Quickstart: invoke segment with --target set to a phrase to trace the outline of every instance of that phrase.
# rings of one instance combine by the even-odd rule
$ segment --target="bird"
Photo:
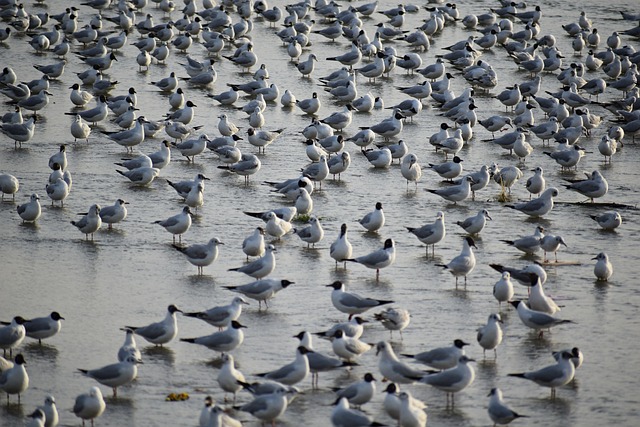
[[[590,215],[590,218],[597,222],[600,227],[604,230],[610,231],[615,229],[619,227],[622,223],[622,218],[620,214],[616,211],[610,211],[600,215]]]
[[[101,209],[98,204],[95,204],[90,207],[88,212],[79,214],[80,215],[85,215],[78,221],[70,221],[71,224],[78,228],[81,232],[85,234],[85,239],[88,240],[90,234],[93,242],[93,235],[101,226],[102,222],[101,218],[99,214]]]
[[[252,401],[235,409],[249,413],[264,422],[270,422],[275,426],[275,420],[281,416],[286,411],[288,404],[287,395],[293,392],[282,389],[275,390],[275,392],[258,396]]]
[[[410,313],[406,309],[389,307],[383,311],[374,315],[375,320],[380,321],[385,328],[390,331],[390,335],[392,338],[393,331],[399,331],[402,340],[402,331],[409,325],[411,318]]]
[[[33,193],[30,197],[30,201],[17,207],[18,214],[23,221],[23,223],[30,222],[34,222],[40,217],[41,213],[40,199],[37,193]]]
[[[108,228],[110,231],[113,227],[113,225],[122,221],[126,218],[128,213],[127,209],[125,205],[130,203],[122,199],[117,199],[114,205],[105,207],[100,209],[99,215],[103,223],[108,224]]]
[[[490,398],[488,409],[489,416],[494,423],[494,427],[498,424],[505,425],[520,417],[528,417],[525,415],[519,414],[508,407],[503,400],[503,396],[502,391],[498,388],[492,388],[487,396],[491,397]]]
[[[432,245],[432,253],[435,257],[435,245],[443,240],[446,235],[446,229],[444,221],[444,212],[440,211],[437,214],[435,222],[418,228],[410,227],[406,227],[408,231],[416,236],[420,242],[426,244],[426,253],[428,257],[428,249],[429,245]]]
[[[132,184],[143,187],[149,185],[159,174],[160,170],[156,168],[150,167],[140,167],[130,170],[126,171],[116,170],[116,172],[125,177],[129,179]]]
[[[463,347],[469,344],[460,339],[455,339],[452,346],[446,347],[440,347],[427,351],[412,355],[413,354],[402,354],[403,356],[412,358],[422,363],[439,370],[449,369],[456,366],[460,357],[465,354]]]
[[[424,403],[413,398],[409,392],[401,392],[398,397],[400,401],[399,422],[400,425],[406,427],[426,427],[427,423],[427,414],[424,409]]]
[[[236,320],[232,320],[226,329],[212,333],[212,334],[195,338],[181,338],[180,341],[204,346],[211,350],[224,354],[232,351],[239,347],[244,342],[244,334],[242,329],[247,328]]]
[[[12,349],[20,345],[26,335],[26,329],[24,325],[26,320],[20,316],[15,316],[9,324],[0,327],[0,348],[2,348],[5,355],[8,349],[12,356]]]
[[[205,311],[197,312],[184,312],[183,315],[189,317],[200,319],[213,326],[217,327],[221,330],[223,328],[228,326],[232,320],[237,320],[241,314],[243,305],[248,305],[245,299],[239,296],[235,296],[229,305],[217,306]]]
[[[118,359],[121,363],[129,356],[133,356],[134,359],[138,360],[142,360],[141,354],[137,346],[134,336],[134,331],[128,328],[120,328],[126,332],[124,344],[119,348],[118,353]]]
[[[467,218],[462,221],[456,221],[456,225],[460,226],[463,229],[470,235],[476,235],[480,233],[485,227],[487,220],[493,220],[486,209],[482,209],[475,215]]]
[[[117,388],[130,383],[137,377],[137,364],[142,362],[131,355],[128,355],[125,360],[99,368],[90,370],[82,369],[78,369],[82,374],[99,382],[99,383],[112,388],[114,397],[117,397]]]
[[[538,198],[526,202],[518,203],[514,205],[504,205],[507,207],[521,212],[532,217],[542,217],[550,212],[554,207],[553,197],[557,197],[559,193],[557,188],[551,187],[545,190]]]
[[[462,201],[468,198],[471,194],[471,186],[474,182],[474,180],[469,174],[461,180],[459,184],[447,187],[440,189],[425,189],[430,193],[438,195],[446,200],[454,202],[456,205],[458,201]]]
[[[224,353],[221,358],[223,364],[217,378],[218,383],[223,390],[227,393],[233,393],[235,403],[236,393],[242,389],[240,382],[247,382],[244,376],[240,371],[236,369],[234,357],[230,354]]]
[[[259,301],[259,308],[260,310],[263,301],[267,309],[268,305],[267,301],[275,296],[280,291],[295,283],[285,279],[261,279],[241,286],[224,286],[225,289],[240,293],[252,299]]]
[[[248,236],[243,240],[242,247],[243,252],[245,253],[248,261],[250,256],[255,256],[262,257],[265,251],[265,243],[264,239],[265,231],[262,227],[256,227],[253,233]]]
[[[195,176],[194,180],[188,180],[176,182],[171,181],[167,179],[167,183],[177,192],[179,196],[186,200],[193,187],[195,187],[199,184],[204,184],[204,181],[211,179],[200,173]]]
[[[349,362],[314,351],[307,354],[312,382],[312,388],[318,389],[319,373],[344,367],[349,367],[356,364]],[[303,331],[293,336],[293,337],[299,339],[300,345],[309,350],[313,350],[311,335],[307,331]]]
[[[532,381],[539,385],[551,388],[551,399],[555,398],[556,394],[556,388],[568,384],[573,378],[575,374],[575,367],[572,361],[573,354],[569,352],[563,352],[559,358],[558,362],[554,365],[547,366],[538,370],[521,373],[511,373],[507,376],[522,378]]]
[[[165,220],[158,220],[153,223],[158,224],[164,228],[164,229],[172,234],[173,238],[173,242],[175,245],[175,236],[178,235],[179,237],[179,241],[181,244],[181,235],[188,231],[191,226],[192,222],[191,217],[192,213],[189,207],[185,206],[182,210],[182,212],[169,218]]]
[[[287,364],[275,370],[256,375],[264,378],[278,382],[285,385],[294,385],[304,380],[308,375],[310,371],[307,354],[313,351],[299,345],[296,350],[296,355],[294,361]]]
[[[492,313],[489,317],[486,325],[478,329],[477,336],[477,341],[483,349],[483,355],[485,355],[487,350],[494,350],[494,357],[497,358],[497,353],[496,348],[502,342],[503,332],[500,324],[503,323],[500,315],[496,313]]]
[[[307,243],[307,248],[312,244],[314,248],[316,243],[320,242],[324,236],[324,231],[320,222],[318,218],[312,215],[308,222],[312,225],[300,229],[294,228],[293,233],[299,236],[301,240]],[[306,191],[307,190],[300,190],[306,192]]]
[[[333,288],[331,300],[335,308],[344,313],[349,314],[349,321],[355,314],[361,314],[372,308],[382,305],[394,303],[396,301],[386,300],[380,300],[369,298],[365,298],[357,294],[346,292],[346,287],[341,281],[336,281],[331,284],[325,286]]]
[[[507,271],[503,271],[502,275],[500,280],[494,284],[493,291],[493,295],[499,303],[500,308],[502,302],[509,302],[514,294],[513,284],[510,279],[512,275]]]
[[[376,202],[375,209],[367,214],[358,221],[367,231],[371,232],[375,232],[382,228],[385,222],[385,218],[381,202]]]
[[[227,271],[235,271],[246,274],[257,279],[261,279],[272,273],[276,266],[276,260],[275,255],[276,247],[270,244],[265,247],[265,254],[260,258],[241,267],[229,269]]]
[[[18,398],[18,404],[20,404],[21,394],[26,391],[29,385],[29,377],[25,368],[26,362],[24,357],[22,354],[18,354],[15,358],[14,363],[12,367],[3,371],[0,375],[0,390],[4,391],[7,395],[7,404],[9,400],[9,395],[13,394],[17,394]]]
[[[355,359],[371,349],[372,345],[365,343],[357,338],[345,336],[343,329],[337,329],[333,335],[332,346],[333,352],[340,358],[351,363]]]
[[[477,248],[474,241],[471,237],[468,236],[463,238],[463,246],[460,254],[452,259],[448,264],[434,264],[448,270],[448,271],[456,277],[456,288],[458,284],[458,276],[464,276],[465,280],[465,287],[467,282],[467,275],[471,273],[475,267],[476,261],[472,248]]]
[[[540,241],[540,248],[544,251],[544,255],[543,262],[547,262],[547,252],[553,252],[555,257],[555,262],[558,263],[557,256],[557,252],[561,245],[567,247],[566,243],[562,236],[558,236],[549,234],[546,234]]]
[[[541,226],[537,226],[535,229],[534,234],[532,235],[525,236],[515,240],[499,240],[509,245],[514,247],[523,252],[530,255],[534,254],[540,250],[541,241],[544,236],[544,228]]]
[[[588,177],[588,179],[571,181],[571,184],[564,184],[565,188],[575,191],[589,198],[593,204],[594,198],[600,198],[607,194],[608,190],[608,184],[606,180],[598,170],[594,170]]]
[[[510,302],[517,310],[520,319],[524,325],[532,329],[540,331],[538,335],[541,339],[543,335],[543,329],[549,329],[554,326],[567,323],[572,323],[571,320],[558,319],[546,313],[536,311],[529,308],[525,302],[519,300],[511,301]]]
[[[19,187],[19,183],[18,179],[14,176],[9,174],[0,174],[0,191],[3,201],[4,199],[4,195],[7,194],[12,196],[12,200],[15,200],[15,195],[18,191]]]
[[[382,248],[365,255],[359,257],[346,259],[346,261],[355,262],[369,268],[376,270],[376,279],[378,279],[380,269],[388,267],[395,262],[396,253],[393,239],[386,239]]]
[[[218,257],[218,246],[225,244],[219,239],[215,237],[209,240],[207,244],[195,244],[185,247],[173,245],[178,251],[184,254],[189,262],[198,268],[198,274],[203,274],[203,269],[204,267],[212,264]]]
[[[476,360],[467,357],[466,355],[461,355],[456,366],[439,372],[425,375],[419,382],[428,384],[447,393],[447,405],[449,401],[449,394],[451,394],[451,406],[454,406],[454,393],[461,391],[472,383],[475,378],[475,371],[468,363]]]
[[[349,404],[358,407],[358,408],[370,401],[373,397],[376,390],[375,383],[376,379],[370,372],[366,372],[362,381],[357,381],[343,388],[338,388],[334,389],[337,396],[334,405],[338,403],[340,399],[345,398],[349,401]]]
[[[49,316],[34,318],[25,321],[24,325],[26,336],[38,340],[39,345],[43,339],[49,338],[57,334],[61,328],[61,323],[60,321],[65,319],[56,311],[52,311]]]
[[[601,252],[595,257],[591,260],[597,260],[594,268],[594,274],[598,281],[608,281],[613,273],[613,267],[608,256],[605,252]]]
[[[82,419],[83,425],[85,420],[91,420],[92,426],[95,418],[99,417],[104,412],[106,405],[101,392],[99,388],[94,386],[90,388],[89,392],[77,396],[72,410],[76,416]]]
[[[152,323],[146,326],[140,327],[125,326],[125,328],[131,329],[135,334],[140,336],[151,343],[157,346],[162,346],[168,343],[177,336],[178,330],[176,315],[175,312],[183,312],[174,305],[172,304],[167,307],[167,313],[164,319],[159,322]]]
[[[359,316],[353,316],[348,322],[338,323],[333,325],[332,327],[325,331],[314,333],[316,335],[321,337],[330,339],[334,337],[337,330],[342,330],[345,336],[353,338],[360,338],[364,331],[364,323],[368,323],[368,321]]]

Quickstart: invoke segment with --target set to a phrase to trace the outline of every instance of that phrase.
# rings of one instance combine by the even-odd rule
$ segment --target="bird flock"
[[[507,375],[550,388],[551,405],[584,363],[600,363],[582,355],[580,316],[558,315],[573,302],[552,298],[543,290],[588,262],[598,285],[608,283],[614,271],[606,246],[583,261],[557,255],[572,246],[572,227],[561,230],[552,220],[559,206],[577,216],[575,224],[614,239],[634,208],[623,203],[624,188],[606,181],[640,132],[639,51],[640,15],[622,9],[609,36],[594,13],[578,12],[559,28],[545,26],[546,7],[498,0],[491,8],[434,1],[424,5],[309,1],[287,4],[263,1],[92,0],[70,7],[39,0],[32,5],[0,0],[0,51],[5,53],[0,88],[4,98],[2,150],[15,161],[1,160],[2,226],[41,232],[51,227],[57,239],[99,247],[113,236],[125,248],[128,234],[146,234],[160,249],[197,267],[197,280],[208,280],[207,270],[216,268],[214,299],[231,303],[189,313],[156,295],[146,303],[165,319],[141,326],[118,324],[126,338],[110,364],[78,368],[74,375],[91,379],[94,385],[76,397],[71,412],[85,423],[119,410],[115,403],[144,383],[144,371],[158,361],[136,345],[136,336],[156,347],[185,346],[213,351],[215,369],[203,388],[223,398],[217,401],[203,392],[204,406],[187,425],[238,426],[251,419],[274,425],[315,393],[321,396],[310,423],[349,427],[376,425],[425,426],[431,407],[459,408],[472,399],[485,399],[489,419],[500,426],[521,418],[543,419],[548,415],[507,407],[511,378],[482,380],[486,395],[455,398],[476,380],[476,363],[501,365],[500,344],[521,339],[502,330],[524,326],[549,356],[547,366],[528,366]],[[461,295],[474,291],[474,270],[487,267],[495,284],[472,296],[491,299],[495,307],[471,339],[452,337],[449,345],[406,349],[403,336],[423,333],[425,316],[415,314],[417,296],[393,293],[394,269],[415,269],[415,262],[430,265],[432,277],[412,277],[422,285],[444,280]],[[49,388],[45,379],[27,373],[30,351],[22,351],[25,338],[54,343],[64,324],[82,321],[53,311],[47,316],[25,319],[18,312],[23,301],[3,301],[0,331],[0,389],[12,404],[22,405],[21,397]],[[261,317],[240,318],[244,309],[268,316],[289,311],[274,298],[281,292],[331,314],[314,316],[310,310],[296,322],[298,343],[276,332],[277,361],[264,354],[244,354],[242,367],[236,360],[245,340],[259,339]],[[28,416],[27,426],[54,426],[71,422],[66,410],[58,412],[54,395],[46,394],[41,405]],[[208,334],[178,333],[178,317],[201,319],[211,327]],[[570,345],[560,349],[548,338],[553,329],[572,328]],[[22,169],[23,158],[49,159],[47,174]],[[94,179],[107,182],[112,205],[96,200]],[[326,267],[319,276],[295,259],[299,253]],[[446,399],[423,401],[425,384],[446,393]],[[520,256],[512,266],[495,262],[491,252]],[[306,287],[323,287],[324,301],[304,296]],[[518,237],[517,228],[489,226],[510,221],[533,231]],[[206,223],[214,224],[219,236],[196,236],[205,232]],[[451,257],[437,253],[447,245],[460,253]],[[314,347],[315,336],[331,350],[323,352]],[[329,387],[320,373],[336,380],[337,387]],[[260,358],[264,372],[246,360]],[[335,324],[319,332],[329,317]],[[194,296],[188,304],[205,306]],[[39,78],[24,81],[35,69]],[[62,126],[57,118],[71,116]]]

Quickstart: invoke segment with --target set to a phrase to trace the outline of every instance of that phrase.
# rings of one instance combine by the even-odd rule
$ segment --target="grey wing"
[[[208,254],[206,249],[207,248],[202,245],[193,245],[186,248],[183,253],[189,257],[191,258],[198,259],[202,259],[206,258]]]
[[[25,323],[26,334],[39,332],[49,330],[50,326],[49,322],[47,318],[36,318],[38,319],[33,319]]]
[[[461,381],[463,377],[462,373],[456,370],[451,370],[447,371],[444,371],[424,377],[425,382],[429,384],[434,386],[447,387],[457,383]]]
[[[154,323],[144,327],[138,328],[135,331],[136,334],[143,336],[150,339],[155,339],[161,336],[166,333],[164,325],[160,322]]]
[[[127,174],[127,177],[132,181],[140,181],[144,179],[144,172],[135,169],[131,171],[130,170]]]
[[[332,422],[334,417],[337,417],[336,424],[342,425],[357,426],[364,426],[371,425],[371,421],[368,416],[361,412],[353,410],[349,410],[347,411],[342,411],[332,417]]]
[[[201,337],[196,339],[196,343],[204,345],[208,347],[215,347],[228,344],[232,342],[233,338],[226,334],[221,334],[218,333],[207,336]]]
[[[422,239],[429,237],[434,234],[435,230],[433,229],[435,228],[430,225],[426,225],[416,230],[414,230],[414,234],[418,237]]]
[[[379,304],[373,300],[367,300],[353,294],[343,293],[340,299],[340,303],[345,306],[350,307],[355,307],[359,308],[368,307],[373,307]]]
[[[21,205],[17,207],[17,211],[19,215],[23,214],[26,210],[26,205]]]
[[[521,210],[530,211],[534,211],[542,208],[543,207],[546,200],[538,198],[539,199],[534,199],[528,202],[523,203],[519,203],[515,205],[516,209]]]
[[[93,378],[99,381],[102,380],[109,380],[118,377],[120,373],[120,364],[111,364],[113,365],[108,365],[104,367],[88,371],[88,375]]]
[[[388,254],[384,251],[376,251],[372,253],[367,255],[356,258],[357,262],[365,264],[376,264],[384,261],[388,258]]]
[[[237,270],[248,275],[250,275],[254,273],[263,267],[261,258],[257,260],[240,268]],[[251,289],[250,293],[258,293],[258,291],[253,289]],[[261,288],[264,292],[264,288],[261,286],[256,286],[256,288]]]
[[[392,366],[393,371],[403,376],[408,377],[412,377],[418,379],[424,376],[424,372],[417,370],[413,369],[407,365],[399,362],[400,363],[394,363]]]
[[[85,394],[82,394],[76,398],[73,409],[73,412],[77,414],[83,411],[85,407],[87,399],[89,399],[89,395]]]
[[[510,409],[503,405],[497,404],[495,405],[491,405],[489,408],[489,413],[493,415],[494,415],[495,418],[500,419],[505,419],[514,416],[514,412]]]
[[[263,411],[263,410],[267,409],[268,405],[265,398],[267,396],[262,396],[255,399],[251,402],[242,406],[240,409],[243,411],[247,412],[252,413],[259,411]]]
[[[237,288],[240,292],[251,294],[260,294],[266,291],[271,288],[270,283],[261,281],[241,286]],[[246,265],[248,266],[252,264]],[[244,270],[241,271],[244,272]]]
[[[106,219],[113,217],[116,213],[115,207],[113,206],[108,206],[101,209],[99,214],[102,219],[108,218]]]
[[[342,366],[343,362],[341,360],[319,353],[315,352],[313,353],[309,353],[307,354],[311,371],[323,371]]]
[[[78,221],[74,224],[76,227],[81,228],[85,227],[87,225],[87,221],[88,221],[86,216],[84,216]]]
[[[179,222],[179,218],[176,217],[172,217],[160,222],[159,224],[164,227],[169,227],[174,226]]]
[[[547,383],[552,381],[557,378],[561,377],[563,374],[562,369],[557,365],[551,365],[553,366],[548,366],[539,370],[525,373],[525,377],[530,380],[543,382]]]
[[[346,397],[344,398],[350,399],[356,396],[358,391],[357,388],[357,384],[352,384],[352,385],[346,387],[346,388],[342,389],[337,392],[338,397]]]
[[[599,184],[595,182],[590,180],[585,180],[587,181],[583,181],[575,183],[571,186],[574,189],[580,192],[583,192],[588,193],[597,191],[601,188]]]
[[[311,227],[306,227],[296,232],[301,238],[307,238],[311,237]]]
[[[217,322],[225,320],[229,316],[229,312],[227,307],[216,307],[203,313],[205,315],[200,318],[208,321],[212,321]]]
[[[553,317],[544,313],[538,312],[534,312],[529,315],[529,319],[528,320],[532,323],[539,326],[545,327],[545,326],[553,324],[555,320]]]
[[[461,222],[458,222],[458,225],[465,229],[472,225],[473,222],[472,219],[468,218]]]
[[[288,376],[294,369],[294,367],[291,363],[280,368],[265,375],[265,377],[277,381]]]

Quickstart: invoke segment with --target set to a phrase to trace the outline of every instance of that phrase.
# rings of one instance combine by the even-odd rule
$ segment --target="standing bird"
[[[472,383],[475,378],[475,371],[468,363],[475,361],[462,354],[460,357],[456,366],[436,373],[425,375],[419,382],[428,384],[447,393],[447,407],[449,400],[449,395],[451,395],[451,406],[454,407],[454,393],[461,391]]]
[[[352,257],[352,246],[347,237],[347,225],[343,223],[341,227],[340,233],[337,239],[331,244],[330,249],[330,256],[336,261],[336,269],[339,262],[344,262],[344,267],[346,270],[346,260]]]
[[[458,276],[464,276],[466,287],[467,279],[467,275],[471,273],[475,267],[476,261],[472,248],[477,248],[473,239],[468,236],[464,238],[462,250],[460,254],[452,259],[448,264],[435,264],[450,271],[456,278],[456,288],[458,285]]]
[[[261,279],[272,273],[276,266],[276,260],[275,256],[276,248],[270,244],[265,248],[265,254],[260,258],[252,262],[241,267],[229,269],[228,271],[235,271],[246,274],[257,279]]]
[[[18,398],[18,404],[20,404],[21,394],[29,387],[29,377],[25,368],[26,362],[22,354],[18,354],[14,360],[15,362],[12,367],[3,371],[0,375],[0,390],[4,391],[7,395],[7,404],[9,401],[9,395],[13,394],[17,394]]]
[[[224,243],[217,238],[214,237],[205,244],[196,244],[185,247],[173,245],[177,250],[185,255],[191,264],[197,267],[199,276],[203,274],[203,268],[212,264],[218,258],[218,245],[223,245]]]
[[[375,206],[375,210],[365,215],[359,222],[367,231],[371,232],[375,232],[381,228],[385,222],[385,218],[381,202],[377,202]]]
[[[140,336],[153,344],[161,346],[168,343],[177,336],[178,330],[176,315],[175,312],[183,312],[173,304],[168,306],[168,311],[165,317],[162,321],[153,323],[143,327],[139,327],[125,326],[125,328],[131,329],[135,334]]]
[[[393,303],[396,301],[384,300],[379,300],[370,298],[366,298],[354,293],[348,293],[344,284],[340,281],[336,281],[331,284],[325,286],[333,288],[331,296],[331,301],[335,308],[344,313],[349,314],[349,321],[355,314],[361,314],[372,308],[387,304]]]
[[[519,414],[509,408],[504,402],[502,392],[499,388],[492,388],[488,396],[490,396],[488,411],[489,416],[494,423],[494,427],[498,424],[503,425],[509,424],[512,421],[520,417],[526,417],[528,416]]]
[[[137,363],[143,363],[130,354],[123,361],[92,370],[78,369],[82,374],[97,381],[105,386],[112,387],[113,391],[113,397],[117,397],[117,388],[130,383],[137,377]]]
[[[523,378],[534,382],[539,385],[551,388],[551,399],[555,398],[556,392],[556,388],[568,384],[573,378],[575,374],[575,367],[571,359],[574,356],[569,352],[563,352],[560,356],[558,362],[554,365],[548,366],[535,371],[520,373],[510,373],[508,376]]]
[[[406,227],[408,231],[416,236],[420,242],[426,244],[426,253],[428,257],[428,246],[432,244],[432,253],[435,257],[435,245],[443,240],[446,234],[446,230],[444,220],[444,213],[439,210],[435,222],[431,224],[427,224],[418,228]]]
[[[376,270],[376,279],[378,279],[380,269],[387,267],[394,263],[396,255],[393,239],[386,239],[383,248],[377,250],[366,255],[355,258],[345,259],[348,261],[355,262],[365,266],[366,267]]]
[[[489,315],[488,321],[486,325],[478,329],[477,340],[481,347],[483,347],[483,357],[486,353],[486,350],[494,350],[494,357],[497,357],[496,347],[501,343],[503,336],[503,332],[500,325],[503,322],[499,314],[494,313],[494,314]]]
[[[178,235],[179,237],[179,241],[181,244],[181,235],[185,233],[190,227],[192,223],[191,217],[192,213],[187,205],[185,206],[180,214],[171,217],[165,220],[159,220],[154,222],[154,224],[158,224],[164,228],[173,235],[173,244],[175,244],[175,236]]]
[[[82,394],[76,397],[75,403],[73,409],[74,414],[78,417],[82,419],[83,427],[85,420],[91,420],[92,427],[94,424],[94,419],[100,416],[104,412],[106,405],[99,387],[92,387],[88,393]]]
[[[19,215],[23,221],[23,223],[28,222],[34,222],[40,217],[41,213],[41,208],[39,200],[40,200],[39,196],[34,192],[30,197],[30,201],[17,207],[18,216]]]
[[[104,223],[108,224],[108,229],[111,230],[113,225],[122,221],[127,217],[128,212],[125,205],[130,204],[122,199],[117,199],[114,205],[105,207],[100,210],[99,215],[101,219]]]
[[[610,261],[608,256],[605,252],[601,252],[595,257],[591,260],[597,260],[594,269],[594,273],[598,281],[607,281],[612,276],[613,272],[613,267]]]
[[[49,338],[57,334],[61,328],[61,323],[60,321],[65,319],[57,311],[53,311],[49,316],[42,317],[25,320],[24,324],[26,336],[37,340],[40,345],[43,338],[44,339]]]
[[[81,232],[85,234],[85,239],[88,240],[90,234],[91,236],[91,241],[93,241],[93,234],[102,226],[102,221],[100,215],[100,206],[97,204],[93,204],[89,209],[88,213],[82,213],[79,215],[85,215],[78,221],[71,221],[71,224],[77,227]]]

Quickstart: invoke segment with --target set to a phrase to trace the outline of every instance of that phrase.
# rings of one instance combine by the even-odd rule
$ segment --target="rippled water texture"
[[[457,337],[471,343],[466,353],[477,360],[475,383],[457,395],[455,409],[445,409],[445,394],[422,383],[403,387],[428,404],[429,426],[476,426],[489,424],[487,394],[492,387],[500,387],[512,408],[531,417],[518,420],[512,425],[559,426],[637,425],[640,383],[636,367],[640,346],[639,295],[636,270],[639,246],[638,214],[635,210],[622,211],[623,225],[614,232],[603,232],[588,215],[603,213],[608,208],[573,204],[583,197],[564,189],[563,180],[599,170],[609,182],[609,193],[601,201],[637,205],[640,173],[638,147],[628,139],[611,164],[604,166],[596,147],[612,116],[607,110],[595,105],[590,111],[605,116],[605,124],[581,141],[588,151],[576,172],[564,173],[543,151],[540,140],[532,137],[534,152],[521,167],[528,178],[536,165],[545,168],[547,183],[560,189],[556,207],[542,219],[530,219],[499,202],[500,187],[493,183],[471,200],[453,205],[423,190],[444,186],[433,172],[426,169],[416,190],[402,178],[397,162],[386,170],[373,169],[353,143],[346,144],[353,162],[340,181],[327,180],[314,195],[314,214],[321,218],[326,238],[310,250],[295,234],[277,241],[277,266],[273,275],[296,282],[261,311],[253,300],[239,319],[246,326],[244,343],[232,353],[247,378],[292,361],[297,343],[292,336],[302,330],[319,331],[347,318],[331,305],[329,283],[340,279],[355,293],[393,301],[413,314],[403,340],[395,333],[392,342],[397,353],[414,353],[449,344]],[[16,200],[0,202],[1,258],[0,319],[42,316],[56,309],[65,317],[61,333],[40,346],[27,338],[17,351],[24,353],[31,381],[20,406],[0,401],[0,426],[19,426],[48,393],[56,397],[63,425],[80,425],[71,411],[75,397],[97,384],[75,370],[112,364],[125,335],[118,329],[126,324],[141,325],[162,319],[169,303],[190,312],[228,303],[234,295],[222,286],[250,283],[248,276],[226,270],[244,264],[241,242],[262,221],[241,214],[243,210],[264,210],[289,204],[261,183],[295,177],[307,162],[300,132],[310,121],[297,109],[283,109],[277,102],[267,105],[265,130],[284,128],[283,134],[259,156],[263,167],[245,186],[243,179],[216,168],[222,163],[209,150],[190,164],[174,150],[172,162],[148,188],[135,188],[116,172],[114,163],[131,156],[99,131],[117,128],[107,121],[92,132],[89,142],[74,142],[69,133],[70,87],[87,67],[71,53],[63,77],[51,83],[51,104],[43,110],[33,139],[17,151],[8,137],[0,137],[0,171],[18,176],[21,184]],[[154,348],[139,338],[144,360],[137,380],[112,399],[109,388],[101,386],[108,407],[96,425],[139,426],[196,425],[204,397],[211,394],[219,403],[225,396],[216,381],[218,353],[176,340],[163,348]],[[546,290],[563,308],[558,315],[575,323],[556,327],[542,339],[523,325],[513,309],[502,308],[505,336],[495,361],[489,352],[485,361],[475,332],[498,307],[491,291],[499,276],[488,263],[523,266],[532,260],[500,241],[531,234],[537,225],[563,237],[568,246],[557,257],[570,265],[548,265]],[[322,102],[320,119],[342,108],[318,84],[318,78],[335,69],[336,64],[323,59],[348,50],[345,38],[332,43],[314,33],[302,58],[313,52],[320,59],[310,79],[301,77],[271,27],[261,19],[254,19],[253,40],[260,63],[266,63],[272,82],[303,100],[317,90]],[[165,180],[192,179],[198,172],[207,175],[204,204],[182,242],[200,244],[215,236],[224,242],[218,260],[201,275],[171,245],[171,235],[152,222],[177,214],[184,204]],[[621,19],[618,9],[638,12],[638,1],[588,2],[542,2],[542,34],[555,34],[566,63],[587,57],[575,57],[561,24],[576,22],[583,9],[603,35],[600,50],[612,31],[628,29],[635,24]],[[344,386],[370,372],[381,380],[373,350],[363,355],[351,373],[340,371],[320,374],[320,390],[311,390],[309,377],[298,386],[304,391],[278,422],[285,426],[328,426],[334,395],[330,388]],[[120,82],[114,94],[125,93],[130,86],[137,88],[139,114],[158,121],[169,109],[168,98],[149,84],[174,72],[184,77],[185,55],[173,50],[166,66],[153,64],[148,72],[138,72],[135,47],[127,45],[107,74]],[[257,153],[246,141],[247,115],[233,107],[222,107],[205,95],[225,91],[227,83],[247,82],[250,76],[225,59],[216,59],[217,81],[209,91],[180,84],[197,107],[193,123],[210,136],[218,136],[217,116],[224,112],[241,128],[241,151]],[[573,383],[558,390],[556,400],[549,400],[549,390],[506,374],[536,369],[554,363],[550,352],[575,346],[582,350],[586,358]],[[453,276],[434,264],[447,262],[460,252],[463,230],[454,223],[486,208],[493,218],[476,242],[478,264],[464,287],[455,288]],[[342,223],[348,223],[355,256],[367,254],[392,237],[397,245],[397,261],[379,274],[355,263],[337,270],[328,250]],[[440,127],[442,111],[429,99],[422,112],[406,125],[400,136],[423,165],[442,162],[442,154],[434,152],[427,138]],[[481,54],[498,72],[499,85],[488,94],[475,94],[480,119],[505,112],[495,95],[511,84],[528,79],[499,47]],[[104,226],[90,243],[69,223],[95,203],[110,206],[118,197],[130,201],[128,218],[109,232]],[[16,35],[0,45],[1,64],[12,67],[24,82],[40,76],[32,65],[56,62],[51,53],[35,54],[26,36]],[[74,185],[63,207],[52,207],[44,189],[49,172],[47,161],[65,143]],[[491,136],[483,127],[475,126],[475,138],[461,150],[465,171],[477,170],[484,164],[517,165],[518,159],[482,140]],[[358,76],[358,94],[373,93],[390,106],[406,98],[393,87],[420,83],[423,77],[396,70],[373,84]],[[445,212],[446,239],[436,246],[435,258],[425,257],[425,247],[404,228],[433,222],[438,211]],[[422,56],[425,65],[432,64],[442,48],[476,33],[450,23]],[[40,194],[43,214],[36,225],[22,225],[15,207],[34,191]],[[616,272],[608,284],[595,283],[591,258],[603,250],[610,255]],[[366,234],[356,221],[382,201],[387,223],[378,234]],[[178,316],[181,338],[211,334],[213,328],[201,321]],[[390,110],[355,114],[345,136],[388,117]],[[384,384],[378,381],[378,393],[363,409],[381,423],[394,425],[382,410]],[[372,343],[389,338],[389,333],[373,319],[372,311],[362,340]],[[499,4],[493,1],[458,2],[461,15],[483,13]],[[24,4],[27,10],[59,14],[69,2],[51,1],[44,5]],[[412,31],[426,16],[423,8],[418,14],[407,14],[405,28]],[[156,152],[164,135],[137,146],[135,152]],[[523,179],[513,187],[512,201],[528,199]],[[164,397],[172,392],[189,392],[188,402],[167,403]],[[560,87],[554,75],[544,74],[543,90],[556,91]],[[385,16],[378,14],[363,23],[370,36]],[[454,70],[453,90],[460,95],[467,82]],[[196,42],[187,52],[201,61],[207,52]],[[80,24],[86,24],[95,13],[80,5]],[[157,23],[170,19],[152,6],[146,7]],[[316,350],[331,352],[329,342],[316,339]],[[408,47],[400,41],[388,43],[402,55]],[[259,424],[247,414],[235,414],[251,427]],[[610,88],[601,100],[617,99],[621,93]],[[391,8],[398,2],[381,0],[379,10]],[[516,297],[527,297],[526,288],[516,284]],[[637,40],[624,37],[622,41],[638,48]],[[249,394],[239,393],[238,402],[249,402]],[[312,13],[317,30],[325,25]],[[535,112],[538,124],[544,120],[540,111]],[[250,99],[244,97],[235,104],[240,107]],[[3,103],[3,114],[14,107]]]

